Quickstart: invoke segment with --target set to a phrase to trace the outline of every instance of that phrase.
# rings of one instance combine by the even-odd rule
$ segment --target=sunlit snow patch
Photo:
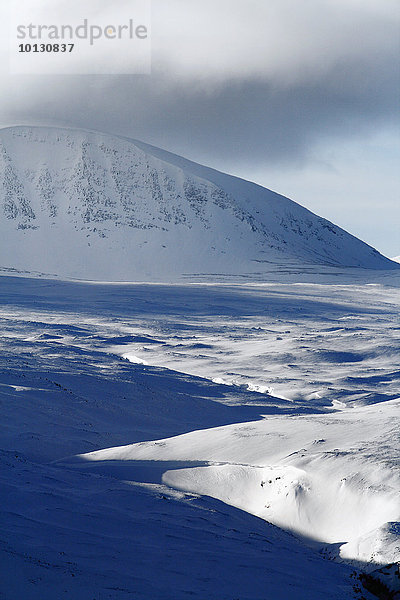
[[[122,355],[122,357],[132,363],[137,364],[148,365],[147,361],[131,353],[126,353]]]

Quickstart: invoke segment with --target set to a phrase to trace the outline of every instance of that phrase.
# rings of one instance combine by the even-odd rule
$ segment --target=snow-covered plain
[[[399,277],[397,273],[320,269],[319,273],[270,273],[269,284],[246,283],[241,280],[223,284],[188,283],[184,285],[105,284],[0,276],[1,324],[0,392],[2,417],[1,597],[7,599],[138,599],[301,600],[373,598],[352,575],[355,569],[373,570],[399,559],[400,484],[398,468],[399,440],[398,423],[400,366]]]

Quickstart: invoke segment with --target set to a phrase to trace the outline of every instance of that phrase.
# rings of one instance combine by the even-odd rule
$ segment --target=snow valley
[[[395,598],[399,588],[395,564],[399,561],[400,481],[398,460],[400,384],[399,267],[353,236],[280,195],[137,142],[85,132],[22,127],[1,132],[3,180],[0,297],[0,392],[2,425],[1,592],[5,600],[112,599],[319,600],[374,599],[379,585]],[[370,573],[376,586],[362,587],[359,572]]]

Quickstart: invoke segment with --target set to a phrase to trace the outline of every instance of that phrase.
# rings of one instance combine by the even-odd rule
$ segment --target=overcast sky
[[[400,2],[396,0],[152,0],[152,75],[92,76],[34,76],[8,75],[7,65],[3,66],[0,95],[0,126],[35,124],[89,128],[134,137],[165,148],[194,160],[257,182],[286,195],[351,232],[389,256],[400,255],[400,161],[398,109],[399,93],[399,42]],[[9,38],[3,28],[3,40]]]

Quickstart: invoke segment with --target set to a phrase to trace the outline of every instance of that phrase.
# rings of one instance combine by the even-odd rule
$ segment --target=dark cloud
[[[90,128],[138,138],[208,164],[241,165],[306,161],[315,144],[326,141],[363,135],[391,126],[396,117],[399,82],[396,67],[397,32],[394,19],[398,12],[389,0],[383,12],[381,2],[350,0],[300,2],[296,0],[271,0],[267,3],[254,0],[247,4],[239,0],[221,0],[217,3],[172,0],[167,5],[154,0],[154,68],[151,76],[13,76],[6,81],[2,91],[3,125],[17,123],[48,124]]]
[[[40,85],[27,107],[26,99],[16,100],[13,111],[16,120],[91,128],[137,138],[207,162],[223,157],[227,162],[234,161],[242,164],[269,161],[301,160],[307,158],[308,151],[316,141],[337,137],[358,136],[391,123],[396,117],[397,84],[390,69],[378,63],[374,65],[336,65],[324,78],[309,84],[298,83],[289,88],[277,86],[269,82],[250,80],[227,82],[213,90],[191,87],[176,81],[174,85],[163,75],[120,77],[110,80],[106,77],[76,77],[54,86],[54,78],[41,78]]]

